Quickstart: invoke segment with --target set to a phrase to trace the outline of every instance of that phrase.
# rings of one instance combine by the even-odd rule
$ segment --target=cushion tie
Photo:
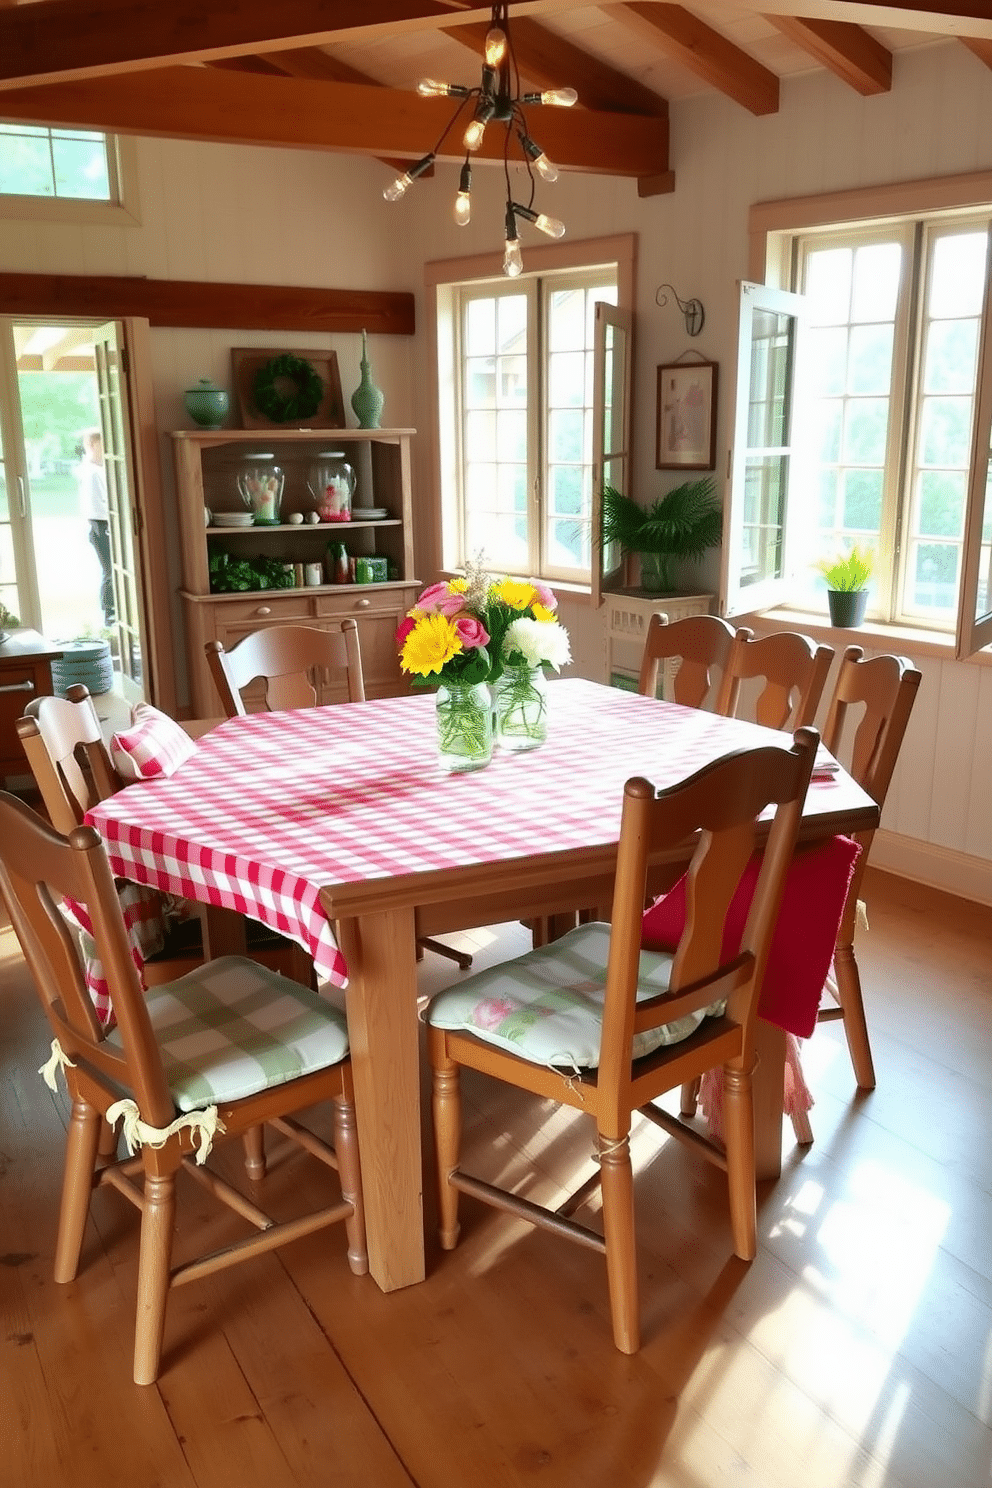
[[[182,1113],[165,1128],[156,1128],[142,1121],[137,1103],[131,1099],[122,1099],[107,1109],[106,1118],[112,1127],[123,1116],[122,1133],[130,1156],[142,1144],[161,1149],[171,1136],[188,1127],[191,1131],[196,1149],[196,1163],[202,1166],[210,1152],[214,1135],[227,1129],[219,1118],[216,1104],[199,1111]]]
[[[75,1064],[65,1054],[58,1039],[52,1039],[50,1057],[38,1071],[46,1083],[53,1092],[57,1091],[56,1071],[67,1067],[76,1068]]]

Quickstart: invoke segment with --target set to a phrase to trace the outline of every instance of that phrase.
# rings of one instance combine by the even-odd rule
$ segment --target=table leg
[[[382,1290],[389,1291],[423,1280],[425,1275],[415,928],[413,910],[400,910],[338,922],[338,942],[350,969],[346,1000],[367,1230],[370,1272]]]
[[[756,1043],[757,1063],[753,1079],[756,1178],[760,1180],[779,1177],[781,1172],[785,1050],[785,1032],[776,1026],[758,1018],[756,1022]]]

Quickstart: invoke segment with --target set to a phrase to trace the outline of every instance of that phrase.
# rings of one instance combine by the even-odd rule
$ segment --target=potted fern
[[[874,568],[874,551],[868,547],[860,548],[856,545],[832,558],[819,560],[815,565],[826,581],[828,605],[831,623],[838,628],[858,627],[864,619],[868,597],[868,584]]]
[[[646,508],[610,486],[604,487],[602,498],[602,545],[617,544],[625,554],[636,554],[640,557],[641,587],[653,593],[672,593],[675,587],[673,565],[679,560],[698,559],[709,549],[720,544],[722,532],[722,512],[713,478],[708,476],[678,485]]]

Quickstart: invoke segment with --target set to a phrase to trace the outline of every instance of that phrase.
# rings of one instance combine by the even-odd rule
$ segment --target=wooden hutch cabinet
[[[196,717],[215,717],[221,708],[203,651],[206,641],[217,639],[229,650],[250,631],[287,622],[326,628],[348,616],[358,622],[367,697],[398,695],[407,690],[399,667],[394,630],[421,590],[413,572],[410,441],[414,430],[255,430],[182,431],[173,433],[180,523],[183,601],[192,709]],[[206,514],[245,511],[237,486],[237,474],[263,453],[273,457],[285,474],[279,524],[238,527],[210,525]],[[281,588],[212,593],[209,560],[222,552],[233,560],[266,557],[300,570],[323,564],[323,583]],[[358,475],[351,521],[293,525],[288,519],[292,513],[311,513],[316,505],[307,484],[311,469],[326,452],[342,452]],[[374,583],[330,583],[327,559],[330,543],[343,543],[352,558],[377,557],[386,561],[388,578]],[[387,511],[383,518],[363,518],[363,508]],[[338,701],[338,694],[330,688],[320,701]]]

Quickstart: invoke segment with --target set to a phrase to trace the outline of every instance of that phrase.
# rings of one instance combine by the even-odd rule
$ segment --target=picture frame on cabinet
[[[329,351],[232,348],[232,380],[237,398],[242,429],[343,428],[347,425],[336,352]]]
[[[716,409],[718,364],[710,361],[691,361],[657,366],[656,469],[713,470],[716,462]]]

